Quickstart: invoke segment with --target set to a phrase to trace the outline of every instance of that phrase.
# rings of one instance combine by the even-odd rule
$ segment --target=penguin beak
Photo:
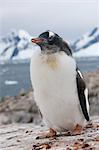
[[[45,39],[39,38],[33,38],[32,37],[31,42],[37,44],[41,44],[44,40]]]

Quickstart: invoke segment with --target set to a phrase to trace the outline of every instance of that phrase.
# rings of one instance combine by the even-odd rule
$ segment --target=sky
[[[99,0],[0,0],[0,36],[4,36],[5,35],[11,31],[11,29],[16,29],[18,32],[18,30],[23,29],[27,31],[32,36],[37,36],[41,33],[47,30],[51,30],[57,33],[63,37],[68,40],[73,40],[78,37],[87,32],[88,31],[92,30],[94,27],[99,26]]]

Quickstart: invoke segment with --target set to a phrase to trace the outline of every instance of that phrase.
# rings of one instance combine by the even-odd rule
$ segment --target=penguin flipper
[[[77,67],[76,72],[77,72],[76,77],[77,88],[78,92],[78,96],[81,108],[84,116],[87,121],[89,121],[90,120],[89,115],[89,109],[88,94],[88,90],[85,83],[84,79],[79,69]]]

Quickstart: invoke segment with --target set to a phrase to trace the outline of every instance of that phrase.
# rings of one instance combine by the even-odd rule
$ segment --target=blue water
[[[22,89],[24,89],[24,91],[29,91],[31,88],[30,76],[29,69],[29,63],[19,63],[17,64],[4,64],[0,65],[0,97],[7,96],[7,95],[10,96],[15,96],[19,94]],[[91,72],[96,70],[99,69],[99,60],[98,58],[96,59],[78,59],[77,62],[78,66],[82,72],[89,72],[89,71]]]

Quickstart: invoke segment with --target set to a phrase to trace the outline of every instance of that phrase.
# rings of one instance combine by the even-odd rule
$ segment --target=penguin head
[[[57,34],[53,32],[48,30],[48,31],[42,33],[37,37],[39,38],[35,38],[31,39],[32,42],[40,46],[42,52],[45,53],[49,54],[56,53],[61,51],[65,51],[67,55],[72,55],[71,49],[69,47],[67,43]]]

